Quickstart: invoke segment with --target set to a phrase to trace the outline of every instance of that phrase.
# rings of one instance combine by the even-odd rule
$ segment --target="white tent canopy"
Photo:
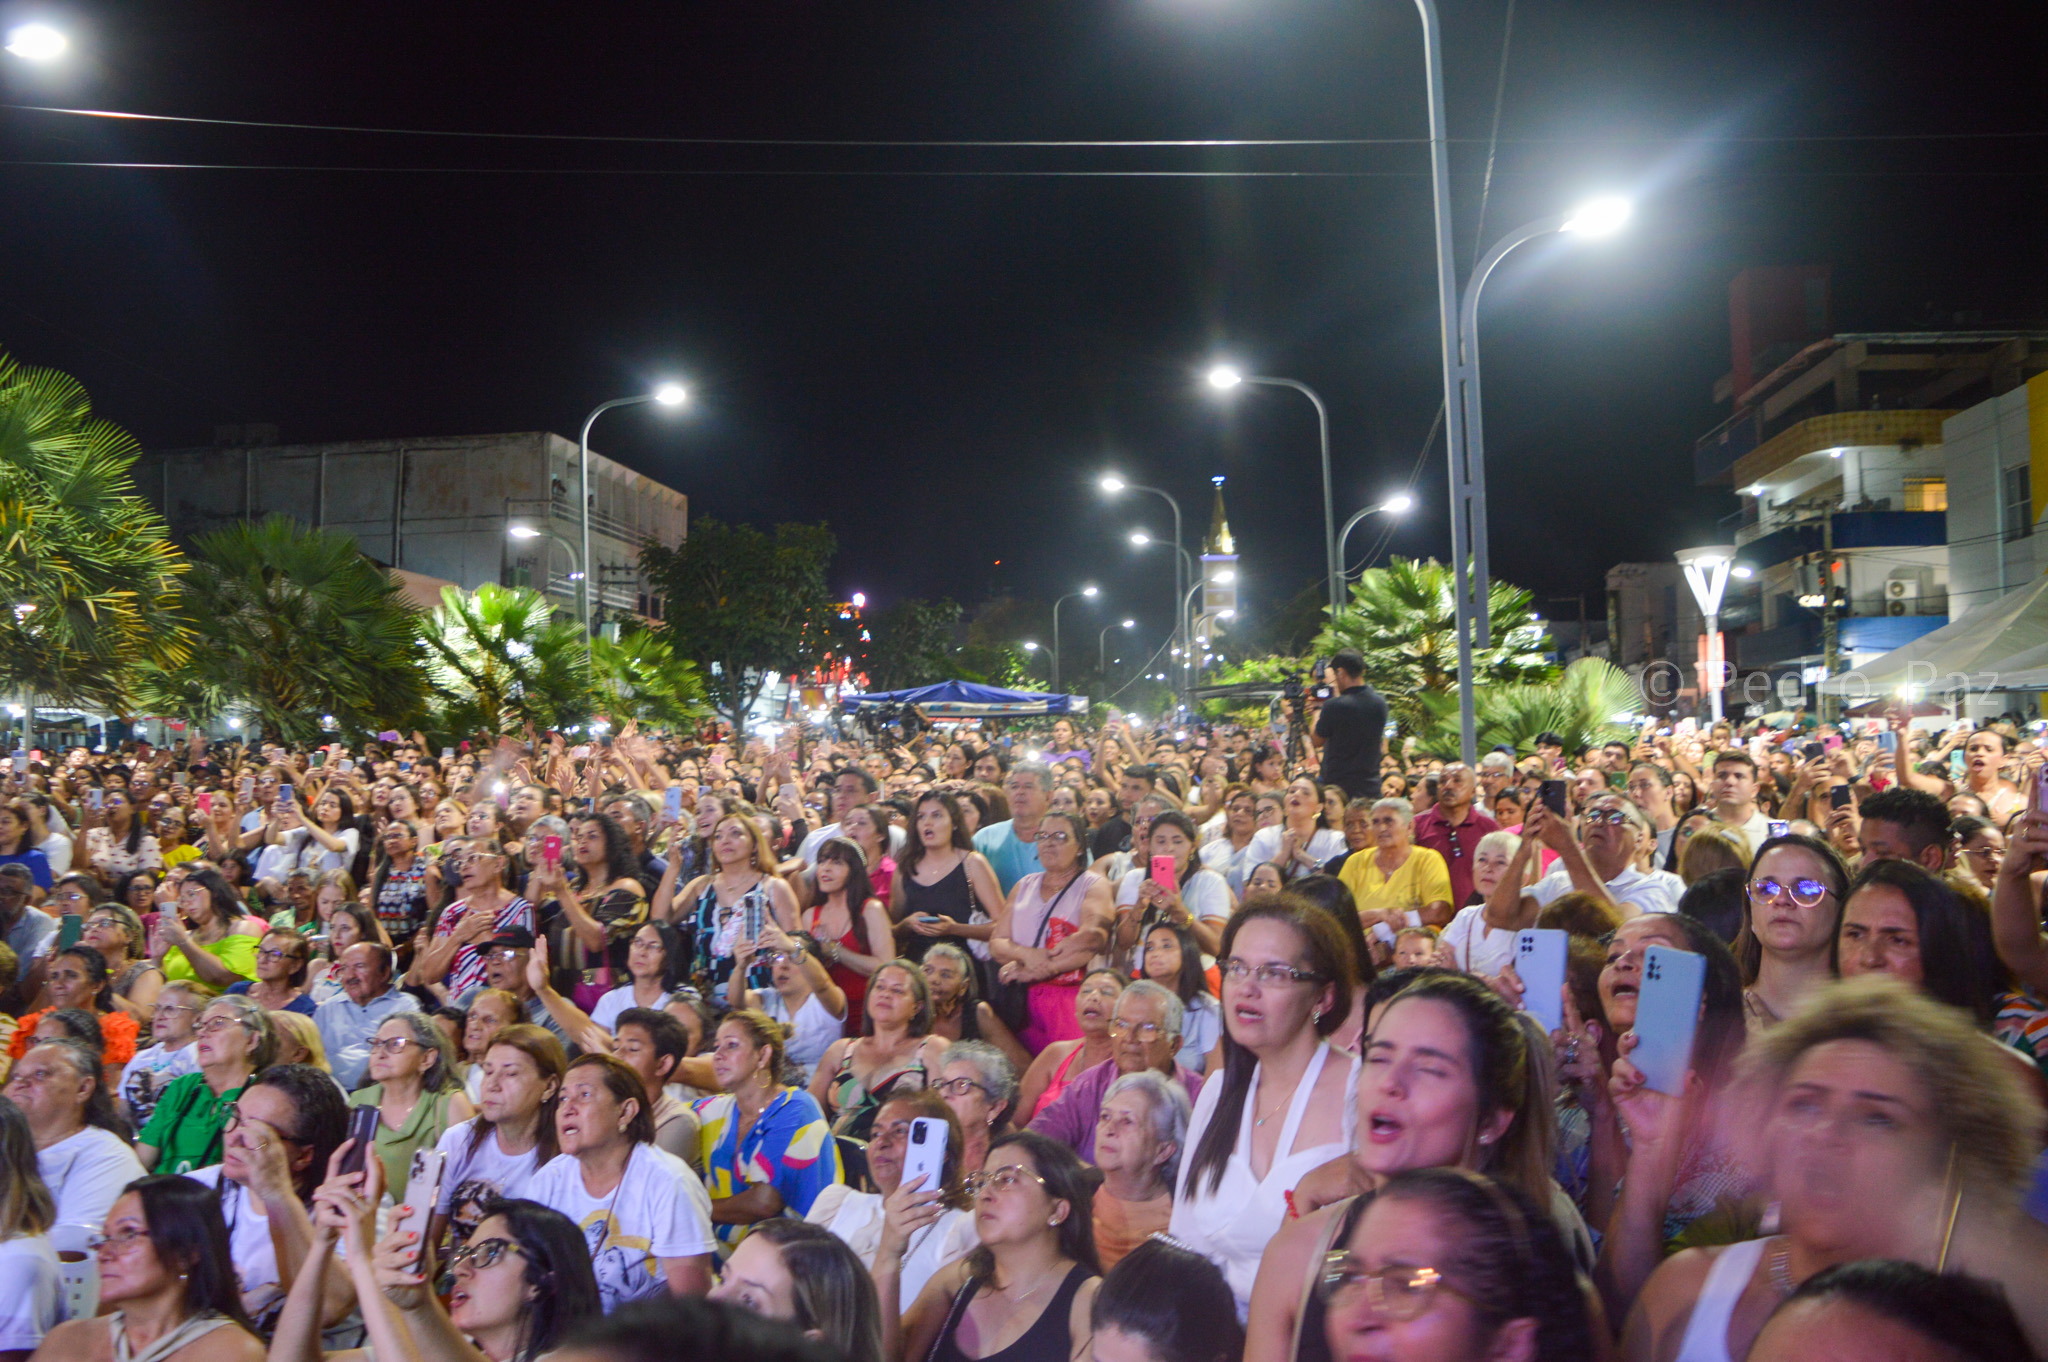
[[[1923,694],[1949,694],[1962,691],[2027,690],[2048,689],[2048,576],[2043,576],[1872,661],[1825,680],[1820,687],[1823,693],[1855,699],[1868,699],[1896,693],[1910,685]]]

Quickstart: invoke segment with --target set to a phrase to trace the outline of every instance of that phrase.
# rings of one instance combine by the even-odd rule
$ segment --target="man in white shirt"
[[[833,812],[836,820],[843,819],[850,809],[869,803],[879,793],[879,785],[872,774],[856,766],[846,766],[835,775],[833,786]],[[828,840],[842,835],[840,821],[835,821],[811,832],[802,843],[798,854],[807,866],[815,865],[818,849]],[[899,855],[906,843],[906,831],[892,821],[889,831],[892,856]]]
[[[1519,927],[1532,926],[1540,908],[1567,893],[1580,891],[1613,903],[1624,919],[1648,912],[1674,912],[1686,886],[1677,876],[1661,870],[1637,871],[1633,864],[1638,842],[1652,831],[1640,810],[1620,794],[1596,795],[1581,814],[1578,840],[1572,838],[1569,826],[1539,803],[1531,807],[1530,824],[1524,831],[1558,853],[1558,866],[1521,893]]]
[[[1754,757],[1740,748],[1727,748],[1714,754],[1709,790],[1716,822],[1742,834],[1752,855],[1769,836],[1769,821],[1757,806],[1758,770]]]

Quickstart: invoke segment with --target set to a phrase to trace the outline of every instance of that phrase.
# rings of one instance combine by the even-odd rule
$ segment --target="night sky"
[[[804,146],[400,136],[118,122],[6,110],[0,124],[0,347],[80,376],[103,412],[153,447],[209,443],[216,423],[274,421],[286,442],[550,429],[569,436],[595,403],[680,376],[702,400],[681,420],[644,409],[606,416],[593,445],[688,494],[699,517],[827,520],[841,538],[836,585],[871,595],[1050,596],[1095,579],[1108,589],[1101,621],[1133,612],[1164,629],[1168,562],[1125,545],[1129,527],[1171,528],[1156,498],[1106,502],[1092,480],[1106,466],[1179,494],[1197,541],[1222,472],[1253,599],[1281,599],[1322,574],[1313,412],[1292,393],[1250,389],[1219,403],[1196,380],[1213,357],[1311,382],[1332,404],[1339,518],[1409,481],[1440,395],[1419,24],[1404,0],[1104,0],[1100,3],[786,3],[540,6],[0,4],[0,21],[48,18],[73,32],[74,57],[50,70],[0,55],[0,100],[236,120],[606,138],[811,140],[1392,139],[1377,145],[1207,148]],[[2039,5],[1524,3],[1516,7],[1485,239],[1601,191],[1636,195],[1639,217],[1623,237],[1524,249],[1495,276],[1481,321],[1495,572],[1549,597],[1599,591],[1603,569],[1710,537],[1733,499],[1691,485],[1691,441],[1722,418],[1709,389],[1727,367],[1727,282],[1744,264],[1830,263],[1837,330],[1976,328],[2048,318],[2048,115],[2041,103],[2048,10]],[[1444,0],[1460,275],[1473,258],[1506,3]],[[1446,555],[1442,442],[1415,480],[1421,507],[1390,550]],[[288,169],[59,169],[19,161],[169,161]],[[1340,171],[1294,178],[997,174],[993,172]]]

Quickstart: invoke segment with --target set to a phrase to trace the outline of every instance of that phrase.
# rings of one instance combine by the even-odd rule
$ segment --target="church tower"
[[[1223,632],[1223,623],[1235,617],[1238,595],[1237,550],[1227,520],[1223,494],[1224,476],[1212,477],[1214,488],[1211,525],[1203,542],[1201,558],[1202,582],[1201,603],[1195,623],[1196,638],[1207,645]]]

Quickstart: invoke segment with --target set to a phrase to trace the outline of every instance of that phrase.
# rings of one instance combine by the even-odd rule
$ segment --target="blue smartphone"
[[[1536,1018],[1546,1031],[1557,1031],[1563,1027],[1562,992],[1565,983],[1569,933],[1560,929],[1527,929],[1518,932],[1515,953],[1515,971],[1523,985],[1522,1009]]]
[[[1896,753],[1897,749],[1897,734],[1889,729],[1879,730],[1876,736],[1877,746],[1880,751]]]
[[[1703,956],[1662,946],[1651,946],[1646,950],[1634,1028],[1638,1043],[1629,1058],[1644,1074],[1649,1087],[1673,1096],[1681,1095],[1691,1062],[1700,1011],[1706,964]]]

